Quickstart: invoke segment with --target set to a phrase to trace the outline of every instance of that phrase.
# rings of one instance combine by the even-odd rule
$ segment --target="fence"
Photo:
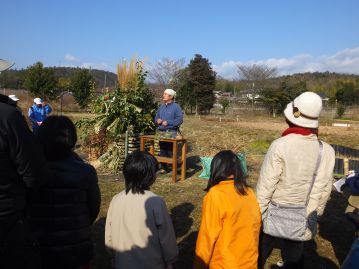
[[[334,148],[336,156],[335,164],[334,173],[339,174],[344,174],[344,175],[348,174],[348,171],[353,170],[359,170],[359,150],[346,147],[332,144],[331,146]]]

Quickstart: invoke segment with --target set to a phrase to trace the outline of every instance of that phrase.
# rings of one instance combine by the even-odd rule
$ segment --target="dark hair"
[[[123,167],[123,173],[125,180],[125,185],[126,195],[130,190],[134,193],[139,193],[144,194],[144,190],[149,190],[150,186],[155,182],[156,176],[156,172],[158,169],[158,162],[156,158],[152,155],[147,152],[135,151],[126,157]]]
[[[240,161],[237,155],[232,151],[228,150],[224,150],[217,153],[214,157],[211,163],[211,172],[207,187],[206,187],[205,191],[209,191],[211,187],[215,186],[221,181],[231,179],[233,176],[235,190],[242,195],[247,195],[245,188],[249,186],[246,181],[246,177],[244,175]]]
[[[41,124],[38,133],[38,137],[44,151],[46,159],[50,161],[63,160],[69,158],[73,153],[73,149],[77,141],[77,137],[76,128],[72,121],[68,117],[64,116],[50,116]]]

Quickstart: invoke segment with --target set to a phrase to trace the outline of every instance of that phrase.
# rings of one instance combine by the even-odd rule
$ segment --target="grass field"
[[[192,264],[195,245],[200,219],[202,199],[205,193],[203,190],[207,183],[206,180],[198,178],[201,168],[199,161],[199,156],[211,156],[220,150],[227,149],[246,152],[249,175],[248,179],[251,186],[255,187],[263,157],[272,141],[279,136],[286,127],[282,118],[241,118],[237,121],[227,122],[212,118],[199,118],[194,116],[186,117],[183,127],[183,133],[189,143],[187,179],[175,184],[171,183],[170,174],[159,176],[152,188],[153,191],[164,198],[170,211],[175,229],[180,252],[179,259],[174,268],[191,268]],[[305,250],[305,258],[306,268],[338,268],[343,261],[354,238],[354,229],[344,215],[347,197],[333,191],[327,206],[324,215],[319,224],[319,231],[315,240],[306,243]],[[104,246],[104,228],[106,215],[109,203],[112,197],[125,188],[121,175],[112,175],[99,170],[99,179],[102,195],[102,204],[99,216],[94,226],[94,234],[96,246],[96,256],[93,262],[93,268],[111,268],[110,261]],[[321,126],[320,131],[320,137],[327,142],[359,149],[359,129]],[[276,268],[274,265],[279,258],[279,253],[276,249],[267,263],[267,268]]]

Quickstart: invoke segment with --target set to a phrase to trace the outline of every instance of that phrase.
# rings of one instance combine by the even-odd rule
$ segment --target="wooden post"
[[[344,163],[343,167],[344,165],[344,175],[348,175],[349,173],[349,159],[348,158],[344,158],[343,163]]]
[[[181,162],[182,160],[181,169],[181,180],[184,180],[186,177],[186,159],[187,145],[186,141],[183,141],[182,144],[182,151]]]
[[[172,165],[172,182],[175,183],[176,183],[177,167],[177,146],[178,148],[177,140],[175,140],[171,143],[173,143],[173,148]]]
[[[144,147],[145,141],[144,143],[144,139],[141,135],[140,140],[140,151],[144,151]]]

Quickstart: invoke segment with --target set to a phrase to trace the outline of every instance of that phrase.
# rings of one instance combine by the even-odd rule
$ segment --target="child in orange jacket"
[[[232,151],[226,150],[216,154],[211,164],[211,175],[206,189],[207,193],[203,200],[201,224],[196,244],[194,267],[195,269],[204,268],[229,268],[233,269],[237,268],[256,269],[257,267],[259,234],[261,225],[261,216],[259,207],[254,192],[247,184],[238,158]]]

